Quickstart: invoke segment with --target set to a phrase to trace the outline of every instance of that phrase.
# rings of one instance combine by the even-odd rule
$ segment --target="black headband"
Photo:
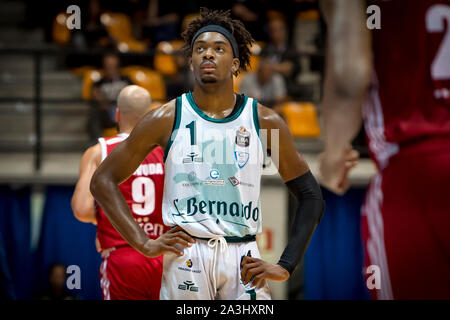
[[[234,58],[239,58],[239,52],[237,43],[235,38],[229,31],[222,27],[218,25],[208,25],[201,28],[196,32],[191,41],[191,47],[193,47],[194,42],[199,35],[205,32],[216,32],[220,33],[228,39],[231,45],[233,50]]]

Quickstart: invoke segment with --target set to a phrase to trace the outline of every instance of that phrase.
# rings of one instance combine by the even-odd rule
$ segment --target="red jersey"
[[[147,156],[132,176],[122,183],[119,187],[127,203],[134,218],[151,239],[155,239],[165,232],[170,228],[163,224],[161,209],[164,184],[164,180],[163,151],[161,147],[157,147],[150,153]],[[96,205],[97,229],[98,238],[103,249],[114,247],[129,245],[114,228],[100,206]],[[121,142],[127,138],[128,134],[120,134],[114,137],[99,139],[102,152],[102,161]]]
[[[408,147],[418,148],[431,139],[439,138],[450,139],[450,0],[424,0],[418,1],[396,0],[371,1],[380,8],[381,28],[372,30],[375,68],[371,89],[364,107],[365,126],[372,155],[378,166],[383,169],[388,163],[390,157]]]

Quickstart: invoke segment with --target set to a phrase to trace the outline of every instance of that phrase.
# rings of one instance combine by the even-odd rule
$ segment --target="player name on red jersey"
[[[134,173],[133,175],[142,176],[156,175],[160,175],[164,174],[163,169],[163,167],[161,163],[148,163],[146,164],[141,164]]]

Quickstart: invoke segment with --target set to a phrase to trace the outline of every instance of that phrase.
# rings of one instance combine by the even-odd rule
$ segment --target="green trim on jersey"
[[[258,114],[258,103],[256,99],[253,99],[253,105],[252,103],[253,111],[253,118],[256,131],[257,131],[258,137],[260,137],[260,124]]]
[[[239,117],[239,116],[242,112],[247,102],[248,98],[245,94],[244,97],[242,104],[239,107],[238,111],[232,116],[228,118],[224,118],[220,119],[212,118],[205,114],[196,104],[192,96],[191,92],[186,93],[186,97],[191,106],[196,112],[200,117],[208,121],[216,123],[224,123],[232,121]]]
[[[255,127],[255,129],[258,135],[258,137],[261,143],[263,151],[263,168],[265,167],[266,157],[265,146],[260,134],[260,123],[258,115],[258,101],[255,99],[253,99],[252,107],[253,109],[253,119]]]
[[[182,103],[181,96],[176,98],[175,111],[175,117],[174,124],[169,141],[164,151],[164,153],[163,160],[165,164],[166,159],[174,140],[175,140],[177,131],[179,128],[181,120],[181,107]],[[175,132],[175,136],[172,136],[174,132]]]

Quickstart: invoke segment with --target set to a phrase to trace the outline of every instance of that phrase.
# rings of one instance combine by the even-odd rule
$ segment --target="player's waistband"
[[[125,248],[129,248],[133,249],[134,248],[129,245],[125,244],[123,245],[119,245],[107,248],[108,249],[102,249],[102,251],[100,253],[102,257],[103,258],[104,258],[108,257],[110,253],[118,249]]]
[[[242,237],[234,236],[224,236],[224,240],[225,239],[227,243],[240,243],[251,242],[256,241],[256,236],[254,235],[246,235]],[[208,241],[212,238],[201,237],[198,237],[190,235],[192,237],[196,239]]]

